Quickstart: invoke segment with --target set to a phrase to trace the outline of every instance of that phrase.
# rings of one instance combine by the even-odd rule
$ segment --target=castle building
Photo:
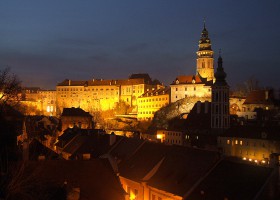
[[[229,104],[229,87],[225,79],[226,77],[226,73],[224,72],[223,65],[222,67],[223,63],[221,56],[219,56],[218,60],[218,64],[217,71],[215,74],[215,78],[216,80],[212,87],[212,102],[211,107],[212,105],[211,112],[211,128],[220,130],[227,129],[230,127],[230,123]]]
[[[56,114],[56,91],[54,90],[44,90],[38,87],[26,87],[22,89],[22,96],[21,101],[20,103],[25,106],[26,106],[26,111],[25,111],[27,115],[38,115],[55,116]]]
[[[123,101],[130,106],[135,107],[137,106],[137,98],[145,92],[149,90],[156,89],[164,87],[157,80],[152,81],[148,74],[132,74],[129,79],[121,80],[110,80],[96,79],[85,81],[65,80],[56,86],[57,98],[57,109],[61,111],[65,108],[70,107],[79,107],[86,111],[90,112],[95,111],[103,111],[113,109],[118,102]]]
[[[154,113],[160,109],[161,108],[169,104],[170,102],[170,88],[160,88],[162,89],[150,90],[148,91],[139,96],[137,100],[137,104],[138,108],[137,117],[138,120],[150,120],[154,117]]]
[[[197,52],[197,60],[196,75],[181,75],[177,77],[170,86],[171,88],[171,101],[172,103],[184,98],[189,98],[198,97],[205,100],[210,100],[211,96],[211,85],[213,84],[214,74],[213,55],[214,53],[211,48],[211,42],[208,35],[208,32],[204,22],[204,27],[201,34],[201,37],[199,41],[199,48]]]

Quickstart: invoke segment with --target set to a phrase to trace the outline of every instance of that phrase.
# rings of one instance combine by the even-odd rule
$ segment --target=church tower
[[[211,114],[211,128],[220,130],[227,129],[230,127],[230,123],[229,104],[229,87],[225,79],[226,77],[226,72],[225,74],[222,64],[223,66],[223,61],[221,57],[222,56],[219,56],[218,61],[218,65],[217,70],[215,74],[215,78],[216,80],[212,87],[212,93]]]
[[[204,27],[201,34],[201,37],[199,41],[199,48],[197,52],[197,75],[199,75],[203,78],[206,78],[208,82],[214,79],[214,71],[213,56],[214,52],[212,50],[211,46],[211,42],[208,36],[208,32],[205,25],[205,21],[204,23]]]

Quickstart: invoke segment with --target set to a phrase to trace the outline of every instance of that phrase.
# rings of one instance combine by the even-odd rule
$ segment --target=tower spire
[[[203,20],[204,24],[204,29],[206,29],[206,20],[205,16]]]

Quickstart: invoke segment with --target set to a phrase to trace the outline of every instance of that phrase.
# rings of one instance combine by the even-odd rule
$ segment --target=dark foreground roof
[[[43,156],[46,158],[44,159],[53,160],[59,159],[59,155],[55,152],[52,150],[48,148],[42,144],[36,139],[34,139],[30,142],[29,147],[29,159],[32,160],[38,160],[39,156]]]
[[[205,175],[207,171],[211,169],[218,161],[220,157],[218,152],[195,149],[176,145],[172,146],[155,143],[146,142],[135,147],[132,154],[121,162],[119,166],[119,171],[121,176],[138,182],[146,181],[149,186],[180,196],[183,196],[196,182],[199,179]],[[157,166],[158,166],[156,173],[150,176],[150,172]],[[129,140],[124,142],[129,143]],[[130,142],[134,144],[134,141]]]
[[[263,167],[254,165],[250,165],[242,163],[233,162],[228,160],[222,160],[218,165],[196,188],[186,199],[191,200],[200,200],[204,199],[211,200],[224,199],[228,199],[249,200],[254,198],[266,181],[272,172],[272,168]]]
[[[78,116],[89,117],[93,117],[88,113],[90,112],[85,112],[84,110],[80,108],[76,108],[72,107],[73,108],[64,108],[61,116]]]
[[[66,182],[68,188],[80,188],[80,199],[109,200],[109,199],[120,200],[124,200],[124,192],[118,179],[112,170],[106,162],[109,161],[104,161],[95,159],[97,160],[83,161],[53,161],[31,162],[28,169],[35,173],[35,171],[38,180],[50,181],[54,184],[63,186]]]

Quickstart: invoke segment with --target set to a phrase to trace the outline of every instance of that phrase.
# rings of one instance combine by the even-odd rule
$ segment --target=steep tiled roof
[[[45,159],[54,160],[59,158],[59,155],[57,153],[50,149],[45,146],[38,141],[39,140],[34,139],[30,142],[29,147],[29,159],[32,160],[38,160],[38,157],[41,156],[45,156]]]
[[[39,171],[36,177],[38,181],[46,180],[58,185],[62,186],[67,183],[66,187],[73,188],[77,187],[80,188],[80,197],[79,199],[83,200],[88,199],[101,200],[108,199],[120,200],[124,200],[124,192],[118,179],[108,164],[104,163],[104,161],[95,159],[96,160],[84,161],[66,161],[60,160],[54,161],[34,162],[29,163],[28,168],[30,170],[28,175],[30,175],[30,171],[35,172],[36,170]]]
[[[57,86],[106,86],[113,85],[117,86],[122,85],[132,85],[145,84],[154,85],[159,84],[159,81],[155,80],[156,81],[152,81],[150,78],[138,76],[133,76],[133,77],[128,79],[114,80],[93,79],[91,80],[72,80],[66,79],[60,83],[57,84]]]
[[[274,104],[274,99],[273,94],[271,90],[254,90],[256,91],[251,91],[247,97],[244,103],[245,104],[260,104],[269,105]]]
[[[87,153],[91,154],[92,157],[98,157],[108,152],[109,149],[111,148],[110,143],[110,139],[111,135],[107,134],[102,134],[96,133],[98,132],[94,130],[80,129],[79,134],[78,134],[67,144],[63,150],[63,152],[65,152],[70,153],[72,158]],[[116,143],[119,139],[120,141],[120,136],[116,136]]]
[[[147,91],[140,96],[141,97],[154,96],[161,95],[170,94],[170,90],[171,91],[169,87],[165,88],[164,88],[153,90],[151,90]]]
[[[147,142],[132,148],[133,153],[126,157],[119,165],[120,176],[139,182],[145,180],[149,186],[177,195],[182,196],[195,184],[197,180],[203,177],[220,159],[219,153],[217,152],[194,149],[176,145],[172,146],[156,143]],[[152,169],[155,169],[156,166],[160,167],[155,172],[155,174],[151,174]],[[129,139],[125,142],[129,144]],[[132,152],[129,149],[128,152]]]
[[[84,110],[80,108],[76,108],[72,107],[73,108],[64,108],[61,116],[80,116],[89,117],[93,117],[88,113],[90,112],[85,112]]]
[[[205,199],[209,200],[226,199],[242,199],[246,200],[251,199],[255,199],[256,195],[269,177],[273,170],[270,168],[247,164],[234,162],[226,160],[222,160],[215,168],[196,188],[186,199],[192,200]]]
[[[197,149],[188,148],[180,146],[172,146],[169,150],[165,157],[165,159],[153,177],[148,181],[148,185],[149,185],[158,189],[166,191],[176,195],[183,196],[186,192],[190,190],[194,184],[208,172],[220,158],[218,152],[201,150]]]
[[[177,79],[179,82],[179,84],[192,84],[193,80],[195,80],[195,83],[198,84],[202,84],[203,82],[199,75],[194,75],[196,76],[190,75],[183,75],[176,77],[176,80],[171,84],[176,84]]]
[[[270,126],[264,127],[260,125],[245,125],[241,126],[238,126],[232,127],[226,131],[225,132],[221,137],[230,137],[243,138],[262,139],[271,140],[275,140],[279,141],[280,139],[280,134],[279,136],[280,130],[280,126]]]
[[[136,151],[139,147],[145,143],[145,141],[141,140],[140,139],[123,137],[120,141],[115,144],[110,150],[109,153],[118,160],[121,161],[121,160],[125,160],[131,157]]]
[[[145,81],[145,82],[149,83],[147,82],[151,83],[152,81],[149,75],[150,74],[145,73],[143,74],[131,74],[129,77],[129,79],[144,79]]]

